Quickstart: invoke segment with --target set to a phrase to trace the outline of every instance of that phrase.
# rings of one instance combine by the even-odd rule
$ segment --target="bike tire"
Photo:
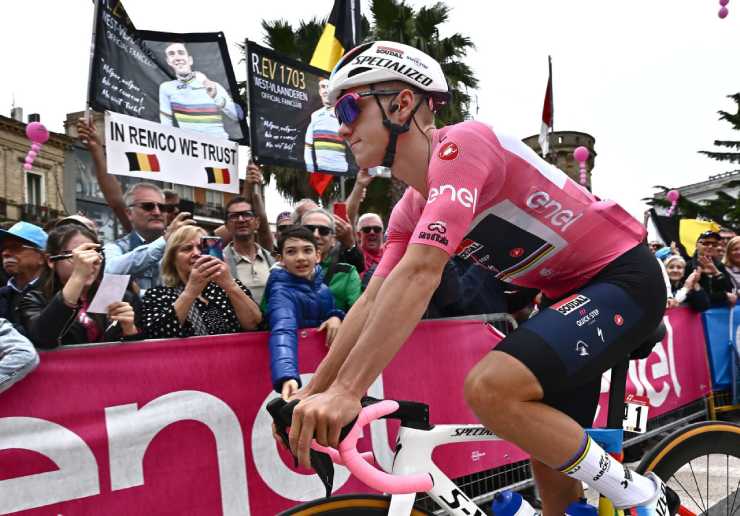
[[[340,495],[305,503],[281,513],[279,516],[308,516],[321,515],[342,516],[346,515],[355,516],[387,516],[390,505],[390,496],[384,495],[359,494],[355,495]],[[410,516],[428,516],[434,514],[414,506]]]
[[[737,490],[740,485],[740,425],[727,422],[706,421],[687,426],[672,433],[646,454],[636,469],[638,473],[654,472],[679,495],[682,507],[690,513],[699,514],[711,509],[720,513],[736,514],[740,509],[740,495]],[[721,469],[725,469],[723,479]],[[721,484],[725,485],[724,491]]]

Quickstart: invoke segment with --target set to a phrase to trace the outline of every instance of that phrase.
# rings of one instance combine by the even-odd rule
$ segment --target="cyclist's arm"
[[[385,278],[374,276],[370,281],[367,288],[348,312],[328,353],[319,366],[315,374],[307,386],[303,394],[308,395],[324,392],[334,381],[339,370],[357,342],[374,304],[378,292],[383,284]]]
[[[339,371],[335,382],[337,386],[359,397],[363,395],[408,338],[420,320],[439,282],[441,274],[450,256],[444,250],[430,246],[414,244],[409,246],[405,255],[382,284],[367,314],[365,323],[356,345],[350,351]]]

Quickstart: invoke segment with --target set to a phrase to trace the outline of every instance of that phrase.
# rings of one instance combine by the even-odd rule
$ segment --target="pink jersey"
[[[389,222],[387,248],[375,274],[384,278],[400,260],[409,244],[421,244],[437,247],[489,271],[501,280],[521,286],[540,289],[550,298],[556,298],[583,285],[609,263],[642,241],[645,235],[645,228],[615,202],[600,200],[568,177],[565,173],[545,161],[518,139],[495,133],[490,126],[478,122],[468,121],[436,131],[433,137],[433,151],[427,177],[428,199],[410,187],[394,209]]]

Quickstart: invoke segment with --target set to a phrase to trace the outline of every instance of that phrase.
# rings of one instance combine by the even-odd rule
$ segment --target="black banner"
[[[334,114],[333,106],[328,105],[327,72],[290,58],[282,54],[248,41],[247,54],[248,90],[252,152],[262,163],[280,165],[309,171],[340,175],[356,175],[357,169],[351,153],[338,133],[339,123]]]
[[[243,103],[239,96],[226,42],[223,33],[192,33],[182,34],[137,30],[126,13],[120,0],[98,0],[95,43],[87,101],[94,110],[101,111],[108,110],[164,124],[226,138],[248,145],[248,131]]]

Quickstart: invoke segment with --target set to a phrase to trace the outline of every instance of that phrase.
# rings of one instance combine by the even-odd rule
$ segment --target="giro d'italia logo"
[[[459,153],[459,149],[457,145],[453,142],[447,142],[442,146],[438,152],[438,157],[443,160],[453,160],[457,158]]]

